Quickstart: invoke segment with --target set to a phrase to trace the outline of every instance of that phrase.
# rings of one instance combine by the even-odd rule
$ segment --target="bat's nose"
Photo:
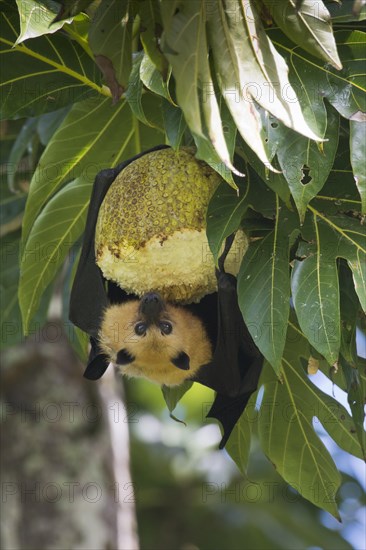
[[[159,317],[164,308],[164,301],[158,293],[150,292],[144,295],[141,299],[140,304],[140,312],[146,319],[150,323],[154,323]]]

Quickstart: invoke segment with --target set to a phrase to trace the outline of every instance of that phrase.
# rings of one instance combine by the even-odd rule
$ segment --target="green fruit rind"
[[[209,201],[221,178],[210,166],[194,158],[194,150],[185,148],[176,152],[171,149],[164,149],[146,154],[130,164],[118,175],[108,191],[99,211],[95,238],[96,258],[105,278],[116,282],[126,291],[140,296],[149,291],[159,292],[165,300],[187,303],[199,301],[203,296],[216,290],[214,261],[208,245],[206,233],[206,212]],[[239,232],[225,264],[226,270],[237,275],[241,259],[247,247],[247,238],[243,232]]]

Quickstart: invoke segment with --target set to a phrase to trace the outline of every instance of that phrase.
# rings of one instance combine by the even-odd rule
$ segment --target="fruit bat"
[[[146,153],[165,148],[167,146],[158,146],[132,158],[111,169],[103,170],[96,176],[90,202],[81,253],[71,293],[69,315],[71,322],[90,335],[91,346],[88,364],[83,376],[94,381],[102,376],[112,361],[128,376],[144,376],[162,385],[176,385],[186,380],[192,380],[213,389],[217,394],[207,416],[219,420],[223,429],[223,436],[219,448],[224,447],[235,425],[245,408],[252,393],[256,390],[263,362],[263,356],[255,345],[243,320],[238,303],[235,276],[225,272],[224,263],[231,246],[234,236],[228,237],[216,270],[217,292],[204,296],[199,302],[181,306],[164,302],[160,295],[152,291],[140,297],[128,293],[111,281],[106,280],[96,263],[94,239],[99,208],[112,182],[126,166]]]

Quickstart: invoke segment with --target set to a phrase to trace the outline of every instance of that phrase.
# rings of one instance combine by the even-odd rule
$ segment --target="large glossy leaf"
[[[165,20],[166,25],[164,29],[163,48],[164,53],[171,64],[177,87],[177,100],[184,113],[188,125],[193,133],[203,136],[198,90],[198,86],[201,58],[208,55],[207,46],[202,41],[200,33],[205,22],[204,17],[203,2],[191,1],[180,6],[174,16]]]
[[[258,180],[260,178],[262,182],[266,184],[267,189],[263,188],[265,192],[263,196],[270,195],[269,190],[271,190],[278,195],[287,206],[290,206],[290,192],[288,184],[283,174],[279,172],[275,172],[269,169],[261,162],[257,156],[245,141],[239,138],[237,149],[238,154],[253,168],[254,175],[252,179]],[[287,128],[283,126],[282,127],[287,134]],[[262,207],[260,207],[260,211],[262,211]]]
[[[338,113],[332,108],[328,106],[327,129],[325,136],[326,142],[320,146],[315,142],[307,139],[300,135],[288,130],[287,135],[287,139],[283,139],[277,150],[277,157],[282,170],[283,174],[287,181],[298,210],[301,224],[305,216],[307,206],[311,199],[320,191],[329,175],[333,164],[338,145],[339,117]]]
[[[144,0],[138,4],[138,14],[141,22],[140,33],[140,39],[144,49],[145,54],[164,80],[163,74],[165,76],[171,72],[166,59],[163,55],[160,48],[160,39],[158,29],[162,27],[162,20],[160,10],[160,2],[157,0]]]
[[[328,64],[321,63],[318,59],[303,55],[302,50],[285,42],[284,35],[277,30],[270,30],[269,35],[278,49],[286,58],[290,68],[290,80],[293,72],[295,76],[294,84],[301,82],[300,95],[311,97],[311,103],[322,103],[325,97],[343,117],[357,121],[366,121],[366,81],[364,69],[365,55],[365,33],[355,30],[336,31],[335,36],[339,54],[343,67],[341,71],[336,70]],[[304,102],[308,101],[305,96]],[[290,100],[295,99],[291,96]]]
[[[365,402],[366,396],[365,387],[362,383],[362,380],[360,374],[362,371],[349,364],[347,360],[342,355],[340,362],[345,379],[346,379],[348,396],[348,403],[351,409],[358,438],[363,454],[362,458],[366,461],[366,433],[364,425],[365,417]]]
[[[97,62],[102,71],[107,84],[110,89],[115,102],[119,99],[124,90],[126,89],[132,65],[132,16],[130,12],[130,6],[131,2],[128,0],[102,0],[99,5],[94,15],[89,32],[89,44]]]
[[[343,356],[347,361],[355,366],[357,365],[356,329],[360,306],[358,298],[354,288],[354,284],[351,272],[344,261],[340,261],[338,268],[340,287],[341,322],[341,352]]]
[[[341,69],[342,65],[338,55],[332,29],[330,14],[321,0],[315,3],[311,0],[303,0],[300,4],[293,0],[288,0],[284,2],[274,2],[270,0],[263,0],[267,8],[280,28],[298,45],[310,53],[330,63],[337,69]]]
[[[48,145],[40,160],[31,182],[23,226],[23,242],[24,244],[37,216],[42,208],[59,188],[67,182],[82,175],[91,182],[101,169],[110,167],[115,165],[123,159],[133,155],[135,150],[133,140],[135,130],[133,126],[131,114],[126,102],[121,102],[113,109],[109,98],[94,100],[89,100],[75,104],[68,114]]]
[[[162,130],[163,124],[161,113],[161,97],[151,93],[147,93],[143,88],[143,82],[140,77],[140,70],[143,59],[143,54],[141,52],[135,56],[133,67],[130,76],[126,97],[132,112],[144,125],[153,127]]]
[[[1,259],[0,282],[0,299],[2,311],[0,346],[1,350],[14,345],[24,340],[21,315],[18,299],[19,267],[19,251],[20,231],[16,231],[0,239],[0,255]],[[42,327],[46,320],[52,291],[52,288],[43,289],[40,307],[37,314],[28,328],[30,333],[37,332]]]
[[[168,102],[163,100],[162,107],[162,111],[164,124],[164,128],[166,135],[167,140],[169,145],[175,149],[179,148],[183,138],[184,133],[187,129],[187,127],[182,110],[178,107],[173,106],[172,104]]]
[[[290,300],[289,250],[291,242],[289,238],[293,231],[298,231],[296,219],[285,207],[281,207],[277,196],[276,205],[276,215],[274,229],[264,238],[251,244],[243,259],[238,276],[238,296],[239,304],[243,317],[256,344],[267,360],[279,374],[281,366],[281,361],[286,339]]]
[[[292,280],[292,289],[295,307],[301,328],[308,339],[315,349],[325,357],[331,366],[337,360],[341,342],[340,335],[340,317],[338,280],[336,262],[337,256],[346,259],[353,274],[355,289],[361,304],[364,309],[366,305],[366,288],[365,284],[366,276],[366,237],[360,220],[340,212],[336,215],[326,215],[310,205],[311,214],[302,229],[302,234],[308,244],[302,243],[297,252],[297,256],[302,259],[295,261]]]
[[[21,263],[21,271],[19,285],[19,300],[25,333],[27,333],[30,322],[38,308],[44,290],[53,279],[60,268],[74,242],[79,238],[85,226],[88,202],[92,183],[80,177],[71,182],[51,199],[33,225],[26,245],[23,251]]]
[[[366,215],[366,165],[365,161],[366,141],[366,123],[350,121],[350,150],[353,173],[356,185],[361,198],[362,208],[362,213]]]
[[[243,413],[236,424],[225,447],[226,450],[234,461],[242,474],[246,477],[248,466],[252,436],[253,426],[257,421],[258,414],[255,410],[255,401],[259,393],[255,392],[250,399]]]
[[[158,70],[151,60],[149,56],[145,53],[142,58],[139,72],[142,83],[150,90],[155,93],[163,97],[169,101],[172,105],[177,106],[172,99],[170,94],[169,87],[170,69],[168,72],[168,78],[165,80],[162,75]]]
[[[320,139],[309,127],[304,117],[297,101],[289,102],[287,96],[296,97],[296,93],[289,82],[288,77],[288,69],[283,58],[276,50],[266,34],[253,2],[246,2],[245,7],[240,4],[236,10],[225,10],[225,2],[215,4],[215,8],[211,9],[208,22],[214,59],[223,87],[221,91],[231,110],[235,121],[244,139],[253,147],[253,136],[247,131],[243,133],[240,129],[238,117],[233,114],[234,108],[233,102],[238,102],[242,117],[253,118],[253,102],[256,102],[287,126],[312,139]]]
[[[98,83],[99,79],[95,63],[79,45],[64,35],[59,34],[47,35],[29,40],[25,43],[14,45],[18,35],[18,16],[16,12],[5,12],[0,14],[0,54],[2,58],[2,64],[1,101],[0,114],[2,118],[12,118],[22,116],[31,116],[55,110],[66,105],[71,104],[95,93],[109,95]]]
[[[36,0],[16,0],[20,18],[20,34],[16,41],[16,45],[28,39],[38,37],[47,34],[53,33],[60,29],[67,22],[71,22],[71,19],[54,22],[55,14],[44,5],[39,4]]]
[[[225,184],[221,184],[215,192],[210,202],[207,214],[207,232],[209,245],[214,257],[216,264],[221,247],[226,237],[237,231],[240,225],[242,219],[248,206],[247,197],[247,192],[241,188],[242,192],[238,198],[236,193]]]
[[[313,424],[313,417],[319,413],[319,406],[323,405],[315,398],[310,385],[302,373],[299,359],[302,354],[306,355],[306,350],[301,350],[299,339],[293,338],[291,347],[285,350],[283,361],[282,383],[279,383],[276,377],[269,378],[264,385],[264,393],[258,417],[258,431],[261,445],[263,450],[278,472],[287,482],[306,498],[318,506],[338,517],[335,495],[341,481],[339,473],[329,453],[315,432]]]
[[[340,347],[340,318],[339,289],[336,262],[336,244],[327,238],[327,232],[322,230],[316,217],[313,218],[315,243],[313,247],[300,246],[297,252],[298,257],[305,257],[301,260],[295,260],[292,276],[292,293],[294,305],[300,326],[302,330],[315,349],[325,357],[331,366],[337,361]]]
[[[177,99],[179,104],[183,111],[187,123],[194,136],[198,151],[198,157],[203,158],[221,174],[233,186],[233,181],[230,171],[238,173],[232,163],[233,148],[228,145],[223,128],[220,105],[217,99],[214,84],[209,65],[207,40],[205,23],[207,16],[205,3],[194,0],[181,5],[179,9],[169,20],[169,25],[165,28],[163,46],[164,51],[171,64],[176,83]],[[208,136],[204,135],[206,127]]]

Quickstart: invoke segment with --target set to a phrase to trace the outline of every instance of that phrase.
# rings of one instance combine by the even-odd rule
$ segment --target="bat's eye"
[[[140,322],[135,325],[134,330],[137,336],[142,336],[146,334],[146,328],[147,328],[145,323]]]
[[[167,335],[169,335],[172,331],[173,328],[171,323],[166,321],[164,321],[159,323],[159,326],[162,334]]]

